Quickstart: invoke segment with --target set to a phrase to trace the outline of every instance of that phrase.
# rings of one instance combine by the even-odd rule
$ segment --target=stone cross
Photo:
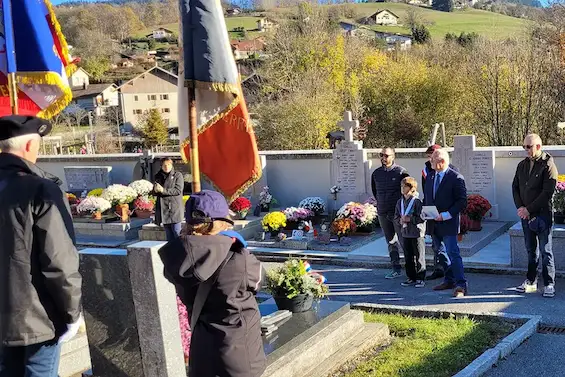
[[[338,121],[338,125],[344,129],[345,142],[346,141],[353,141],[353,132],[359,125],[359,121],[357,120],[353,120],[351,111],[345,111],[344,113],[343,120],[339,122]]]

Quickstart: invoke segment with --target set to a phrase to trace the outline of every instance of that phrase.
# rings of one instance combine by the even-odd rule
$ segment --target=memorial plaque
[[[85,190],[89,191],[95,189],[108,187],[111,183],[110,173],[113,168],[110,166],[69,166],[64,168],[65,178],[67,185],[69,191],[77,192]]]
[[[458,170],[464,176],[468,195],[474,194],[478,194],[488,199],[493,207],[491,211],[493,218],[497,218],[495,175],[495,155],[493,150],[484,151],[476,150],[474,135],[467,135],[463,136],[454,136],[454,149],[452,163]]]

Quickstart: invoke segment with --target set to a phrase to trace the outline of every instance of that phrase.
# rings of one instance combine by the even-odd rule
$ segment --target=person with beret
[[[178,296],[187,308],[190,316],[190,326],[192,330],[189,360],[189,377],[214,377],[219,376],[242,377],[260,377],[267,366],[261,336],[261,317],[255,295],[262,285],[264,273],[260,263],[246,248],[246,242],[238,233],[229,230],[234,223],[229,218],[229,207],[223,196],[215,191],[204,190],[190,196],[185,208],[186,226],[180,238],[169,242],[158,252],[164,264],[164,275],[176,288]]]
[[[65,194],[60,188],[61,180],[43,171],[35,165],[42,137],[48,134],[53,126],[47,121],[36,117],[15,115],[0,118],[0,222],[2,229],[0,233],[0,377],[57,377],[59,364],[61,343],[70,339],[77,333],[81,323],[81,289],[82,279],[79,273],[79,256],[74,244],[74,232],[70,210]]]

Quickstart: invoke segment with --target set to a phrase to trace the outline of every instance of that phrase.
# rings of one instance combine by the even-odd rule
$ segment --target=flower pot
[[[288,310],[294,313],[298,313],[307,311],[311,309],[313,304],[313,295],[309,294],[301,294],[289,300],[286,296],[273,296],[279,310]]]
[[[278,229],[276,230],[271,230],[270,233],[272,239],[273,237],[273,239],[277,237],[277,236],[280,232],[280,230]]]
[[[153,212],[152,210],[145,210],[135,209],[135,214],[138,218],[142,219],[146,219],[150,218]]]
[[[554,212],[554,222],[557,224],[564,224],[565,222],[565,213],[560,213],[556,212],[555,214]]]
[[[122,222],[129,222],[130,211],[129,210],[129,205],[127,204],[118,204],[116,207],[116,215],[120,217]]]
[[[101,220],[102,218],[102,213],[99,211],[92,213],[92,218],[96,220]]]
[[[240,211],[236,212],[236,220],[245,220],[248,214],[248,210],[242,210],[244,211]]]
[[[478,220],[470,219],[469,222],[469,231],[482,231],[481,220]]]

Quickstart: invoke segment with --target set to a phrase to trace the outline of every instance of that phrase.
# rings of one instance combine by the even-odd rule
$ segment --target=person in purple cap
[[[191,195],[185,206],[186,227],[179,238],[169,242],[158,252],[164,264],[164,275],[176,287],[177,293],[189,312],[192,332],[189,365],[189,377],[214,377],[219,376],[242,377],[260,377],[265,370],[266,362],[261,336],[261,316],[254,296],[261,286],[264,274],[261,264],[246,248],[246,242],[238,233],[229,230],[234,223],[229,218],[229,207],[223,196],[215,191],[204,190]]]

